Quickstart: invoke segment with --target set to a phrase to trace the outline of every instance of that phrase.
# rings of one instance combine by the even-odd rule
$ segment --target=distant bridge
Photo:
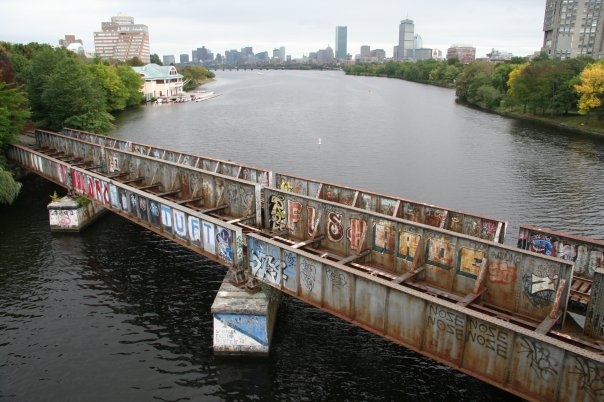
[[[573,262],[503,245],[507,222],[354,188],[278,173],[225,161],[65,128],[62,133],[36,130],[34,145],[15,145],[9,149],[9,157],[25,168],[132,221],[227,267],[233,278],[252,278],[374,333],[528,400],[573,401],[604,400],[604,358],[602,354],[604,303],[601,299],[604,274],[596,273],[583,330],[567,314],[573,276]]]

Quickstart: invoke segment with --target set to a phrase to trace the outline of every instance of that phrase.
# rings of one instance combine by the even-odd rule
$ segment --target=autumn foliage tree
[[[579,76],[580,83],[574,86],[575,89],[580,96],[578,103],[578,112],[581,114],[587,114],[594,110],[599,111],[601,115],[603,110],[602,101],[604,97],[604,61],[600,61],[586,66]]]
[[[4,151],[6,147],[14,142],[25,126],[29,118],[30,114],[25,93],[15,82],[15,73],[4,47],[0,44],[0,150]],[[6,160],[3,155],[0,158],[0,203],[12,203],[15,199],[19,192],[21,185],[14,180],[13,176],[7,166]]]

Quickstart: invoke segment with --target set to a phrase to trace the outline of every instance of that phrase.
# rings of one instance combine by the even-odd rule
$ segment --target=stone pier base
[[[224,355],[268,355],[279,303],[280,293],[272,288],[268,288],[268,294],[263,291],[252,293],[233,285],[225,278],[219,290],[212,306],[214,338],[213,345],[215,354]]]
[[[80,205],[76,200],[69,196],[65,196],[52,202],[48,206],[50,227],[51,231],[58,232],[78,232],[82,230],[101,216],[107,212],[105,208],[89,201],[86,206]]]

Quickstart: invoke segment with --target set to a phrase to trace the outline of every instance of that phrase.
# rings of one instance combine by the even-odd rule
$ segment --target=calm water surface
[[[225,269],[111,214],[78,236],[50,234],[46,206],[56,186],[31,176],[15,206],[0,209],[0,399],[14,401],[200,400],[209,401],[330,401],[334,400],[493,401],[512,398],[507,394],[287,297],[281,305],[270,357],[263,359],[226,359],[213,356],[211,306]],[[216,81],[204,87],[221,95],[205,102],[147,107],[121,117],[115,136],[329,181],[509,220],[508,243],[514,243],[518,223],[529,223],[604,239],[604,142],[471,110],[455,104],[453,91],[386,79],[349,77],[336,72],[218,72]]]

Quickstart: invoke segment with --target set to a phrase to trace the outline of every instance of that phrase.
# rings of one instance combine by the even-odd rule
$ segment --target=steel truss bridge
[[[503,245],[507,222],[410,200],[274,172],[240,164],[65,128],[61,133],[37,130],[32,144],[16,144],[9,149],[9,158],[28,170],[62,186],[75,195],[81,195],[119,215],[225,266],[234,280],[246,279],[263,283],[394,342],[528,400],[571,401],[604,401],[604,357],[602,353],[602,320],[604,304],[598,296],[604,287],[599,275],[593,280],[585,327],[579,330],[567,313],[573,277],[573,262]]]

